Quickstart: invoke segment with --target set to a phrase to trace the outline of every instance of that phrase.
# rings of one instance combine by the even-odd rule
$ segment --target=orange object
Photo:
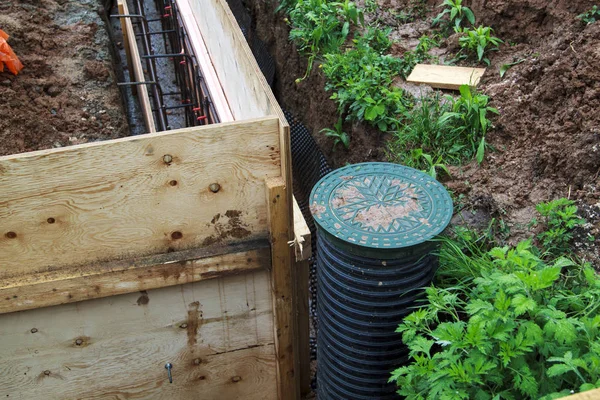
[[[4,71],[4,66],[5,64],[9,71],[16,75],[23,69],[23,65],[18,58],[10,46],[7,42],[8,36],[4,31],[0,29],[0,72]]]

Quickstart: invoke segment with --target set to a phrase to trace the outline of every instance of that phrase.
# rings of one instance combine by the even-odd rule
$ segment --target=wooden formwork
[[[289,127],[225,2],[218,0],[181,1],[183,5],[208,11],[201,21],[196,10],[186,14],[186,24],[193,24],[196,44],[201,40],[213,69],[209,90],[220,90],[225,123],[22,154],[0,157],[0,360],[0,397],[28,399],[112,398],[227,399],[297,399],[308,384],[308,356],[307,261],[310,254],[310,233],[292,197]],[[172,364],[173,384],[167,380],[166,362]],[[133,36],[124,18],[124,30]]]

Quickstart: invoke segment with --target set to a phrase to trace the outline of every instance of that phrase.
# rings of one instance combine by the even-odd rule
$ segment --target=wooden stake
[[[300,398],[300,391],[298,375],[299,364],[297,356],[298,352],[298,343],[295,336],[296,328],[296,314],[292,276],[294,248],[288,244],[293,240],[292,213],[289,205],[291,200],[288,196],[288,190],[282,177],[266,179],[267,202],[272,258],[272,289],[275,324],[275,348],[278,366],[277,373],[279,400],[294,400]]]

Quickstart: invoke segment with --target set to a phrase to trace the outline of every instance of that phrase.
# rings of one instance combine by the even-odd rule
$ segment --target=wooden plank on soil
[[[266,179],[266,190],[268,209],[268,221],[269,225],[272,256],[271,280],[275,327],[275,348],[277,363],[277,372],[279,400],[294,400],[300,398],[298,345],[296,334],[296,313],[293,277],[294,248],[288,243],[293,239],[292,234],[293,230],[292,213],[288,199],[288,194],[283,177]]]
[[[270,246],[266,240],[251,242],[168,253],[157,256],[146,257],[138,260],[127,260],[98,265],[88,265],[84,267],[66,269],[7,280],[0,289],[0,314],[81,301],[158,288],[211,279],[262,269],[270,267]]]
[[[270,291],[270,273],[265,270],[235,276],[58,306],[0,315],[0,350],[3,366],[0,370],[0,394],[3,398],[18,399],[205,399],[276,400],[277,396],[272,303]],[[164,364],[172,362],[173,384],[169,384]]]
[[[201,34],[195,19],[191,11],[189,0],[177,0],[177,4],[179,8],[181,17],[186,28],[189,39],[194,51],[195,55],[203,74],[203,77],[210,93],[212,101],[221,122],[226,122],[233,121],[233,116],[222,87]]]
[[[0,255],[0,285],[4,279],[70,267],[230,243],[267,237],[267,207],[264,194],[265,178],[280,176],[280,122],[275,116],[262,119],[190,128],[62,148],[0,157]],[[211,184],[217,184],[219,189],[216,193],[211,190]]]
[[[121,26],[125,25],[124,34],[124,44],[128,58],[128,62],[130,58],[132,63],[128,68],[133,71],[136,82],[146,82],[139,52],[137,45],[135,32],[130,18],[121,17]],[[136,89],[141,109],[148,132],[152,133],[156,131],[152,109],[148,93],[148,89],[146,85],[137,85]],[[121,15],[129,15],[129,12],[126,0],[117,0],[118,9]]]
[[[407,82],[429,85],[434,88],[458,90],[460,86],[466,84],[472,86],[476,86],[485,72],[485,68],[478,68],[462,67],[439,65],[433,65],[417,64],[407,79]]]

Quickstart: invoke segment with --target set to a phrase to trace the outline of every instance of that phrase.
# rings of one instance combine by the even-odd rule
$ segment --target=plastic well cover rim
[[[425,173],[412,168],[396,164],[380,162],[370,162],[345,166],[330,173],[318,181],[310,194],[310,209],[317,225],[331,235],[351,245],[375,249],[398,249],[420,244],[434,237],[443,231],[449,223],[453,213],[452,199],[442,184]]]

